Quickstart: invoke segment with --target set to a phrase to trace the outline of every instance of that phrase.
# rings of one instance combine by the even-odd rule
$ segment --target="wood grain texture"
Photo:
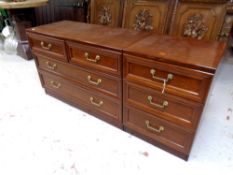
[[[65,46],[65,44],[64,40],[57,39],[41,35],[34,34],[30,33],[28,33],[28,38],[32,52],[36,53],[37,52],[54,58],[65,61],[67,62]]]
[[[87,6],[88,4],[83,0],[84,1],[78,0],[80,1],[74,0],[68,0],[64,1],[60,0],[49,0],[49,3],[46,5],[35,9],[36,19],[37,25],[39,25],[51,23],[56,21],[65,20],[81,21],[83,22],[87,21]]]
[[[175,124],[191,133],[195,131],[203,108],[202,104],[183,99],[176,96],[170,95],[166,93],[161,95],[161,92],[144,86],[132,83],[128,81],[125,81],[124,86],[124,96],[125,106],[131,106],[139,109],[143,111],[159,117]],[[151,96],[153,98],[152,101],[155,104],[162,105],[165,100],[168,104],[165,108],[161,108],[150,103],[147,96]]]
[[[91,9],[91,20],[90,22],[94,24],[98,24],[105,25],[113,27],[120,27],[122,22],[122,12],[123,8],[122,7],[123,5],[122,0],[91,0],[91,5],[90,3]]]
[[[35,13],[36,17],[37,25],[41,25],[50,23],[55,21],[55,10],[54,12],[55,6],[55,0],[49,0],[49,3],[46,5],[35,9]]]
[[[178,128],[174,125],[158,118],[154,115],[151,115],[135,109],[125,107],[124,110],[124,126],[135,131],[144,135],[144,137],[157,141],[175,150],[179,151],[183,153],[188,154],[190,150],[192,141],[192,135]],[[154,128],[158,128],[162,126],[164,127],[164,131],[160,133],[155,132],[150,130],[146,127],[145,121],[149,121],[150,122],[150,126]]]
[[[121,75],[121,57],[122,53],[120,52],[107,50],[102,48],[92,47],[87,45],[74,43],[75,42],[69,42],[67,43],[68,47],[68,52],[70,60],[70,62],[79,65],[92,68],[101,71],[118,75],[118,76]]]
[[[195,3],[187,1],[178,1],[175,14],[174,13],[175,18],[170,28],[171,29],[169,33],[172,35],[179,36],[185,36],[184,33],[185,29],[185,25],[187,25],[189,18],[194,15],[200,15],[201,19],[196,23],[198,24],[193,24],[196,29],[197,32],[201,30],[200,27],[200,23],[201,21],[206,28],[206,30],[207,30],[204,35],[201,39],[206,40],[218,40],[221,34],[221,29],[223,25],[226,12],[226,3],[222,2],[214,3],[208,2],[210,3]]]
[[[229,29],[226,28],[226,20],[227,22],[229,17],[225,16],[227,9],[230,11],[230,7],[228,4],[229,0],[152,0],[127,0],[113,1],[103,0],[99,1],[95,0],[92,0],[90,5],[91,11],[91,23],[100,24],[100,19],[103,14],[103,7],[106,7],[105,12],[110,15],[104,15],[110,17],[110,22],[106,25],[118,27],[129,28],[151,32],[155,32],[165,34],[170,34],[176,36],[181,36],[187,37],[187,33],[185,36],[185,27],[189,21],[190,17],[197,15],[202,17],[196,24],[192,22],[190,30],[194,30],[189,35],[189,37],[192,37],[205,40],[212,40],[227,41],[229,34]],[[228,26],[233,25],[231,20]],[[203,24],[202,28],[200,28],[201,21]],[[198,32],[199,37],[195,36]],[[196,33],[193,36],[192,33]],[[204,28],[204,32],[202,31]]]
[[[151,60],[144,59],[139,57],[131,56],[124,54],[124,79],[131,82],[135,82],[139,84],[144,85],[157,90],[162,93],[164,85],[164,81],[154,79],[151,73],[151,69],[157,70],[155,75],[163,79],[167,78],[168,74],[173,74],[173,79],[166,83],[165,90],[164,88],[164,93],[166,93],[182,97],[191,100],[201,103],[204,103],[208,92],[209,87],[213,77],[213,75],[211,74],[186,68],[180,66],[176,66],[171,64],[163,63]]]
[[[143,57],[149,57],[154,60],[161,62],[166,62],[191,68],[207,72],[214,73],[225,51],[226,43],[222,42],[203,41],[199,41],[194,39],[188,38],[175,37],[164,35],[151,34],[151,35],[141,40],[135,44],[125,49],[125,53],[133,53],[136,55]]]
[[[145,140],[186,160],[188,159],[192,144],[202,113],[212,80],[223,55],[226,45],[225,43],[213,41],[200,41],[192,39],[160,35],[151,32],[140,32],[129,29],[115,28],[92,24],[77,23],[68,21],[60,22],[33,28],[27,30],[31,48],[36,58],[36,62],[42,86],[45,88],[46,93],[78,107],[101,119],[136,135]],[[42,46],[40,42],[44,42]]]
[[[70,80],[71,81],[77,82],[83,85],[84,86],[88,86],[96,90],[111,96],[119,100],[121,100],[121,79],[114,76],[111,76],[107,74],[103,74],[102,72],[98,72],[88,69],[86,69],[62,62],[63,61],[58,61],[43,55],[37,54],[38,65],[39,69],[45,70],[49,72],[53,73],[57,75]],[[97,82],[97,80],[101,79],[101,83],[98,85],[93,84],[88,81],[88,76],[92,77],[91,78],[91,81],[96,82]]]
[[[128,29],[124,29],[108,27],[94,24],[88,24],[79,22],[69,21],[60,21],[62,22],[57,22],[50,24],[32,28],[28,30],[28,32],[33,33],[41,34],[56,38],[64,39],[77,42],[89,44],[94,46],[103,47],[108,49],[120,51],[136,42],[142,38],[149,35],[149,33],[147,32],[141,32],[133,31]]]
[[[160,1],[162,0],[154,1],[130,0],[126,0],[124,6],[124,11],[122,27],[127,28],[135,29],[135,30],[139,29],[135,26],[139,21],[141,23],[142,27],[143,28],[139,30],[145,30],[146,25],[151,26],[151,29],[147,31],[162,33],[166,32],[165,31],[166,25],[165,25],[169,8],[169,4],[170,4],[168,0],[166,0]],[[151,15],[150,19],[144,19],[149,17],[144,16],[140,19],[137,18],[140,12],[142,12],[143,11],[147,11]],[[151,20],[149,21],[146,20]]]
[[[100,115],[102,119],[106,119],[106,121],[110,121],[110,123],[120,126],[122,122],[121,105],[120,101],[114,100],[100,93],[100,94],[97,93],[91,89],[87,87],[82,87],[78,84],[73,83],[67,80],[55,75],[46,72],[40,71],[44,85],[44,87],[65,98],[69,101],[86,106],[87,109],[93,113],[97,113],[97,115]],[[94,105],[93,103],[97,104],[101,104],[99,103],[102,102],[102,105],[98,106]],[[91,98],[93,98],[93,101],[91,101]]]

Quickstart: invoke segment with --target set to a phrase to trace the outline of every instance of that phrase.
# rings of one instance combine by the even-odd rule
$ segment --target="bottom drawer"
[[[58,76],[51,74],[52,73],[41,72],[40,74],[44,88],[54,93],[51,94],[56,96],[56,94],[63,99],[73,104],[77,105],[87,111],[94,115],[96,115],[100,118],[104,120],[117,126],[121,126],[122,124],[121,105],[119,101],[120,100],[113,100],[107,96],[103,95],[99,93],[95,93],[92,89],[81,87],[77,84],[64,79]]]
[[[184,131],[177,127],[175,125],[160,119],[153,115],[148,114],[139,110],[137,110],[133,108],[126,108],[125,106],[124,110],[124,114],[123,118],[124,122],[124,126],[127,129],[134,131],[139,134],[147,140],[149,140],[153,143],[159,143],[165,146],[183,153],[187,154],[189,153],[193,138],[193,135],[189,133]]]

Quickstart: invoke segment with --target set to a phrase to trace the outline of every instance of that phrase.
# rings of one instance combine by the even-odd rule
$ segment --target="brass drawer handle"
[[[87,79],[89,83],[97,86],[101,84],[102,80],[101,79],[97,79],[97,81],[93,81],[91,75],[89,75],[88,74]]]
[[[49,69],[54,70],[57,68],[57,64],[53,63],[55,64],[53,64],[48,61],[46,61],[46,64]]]
[[[90,97],[90,100],[91,104],[92,104],[97,107],[101,107],[103,105],[103,101],[97,102],[95,102],[93,97]]]
[[[61,85],[60,83],[53,82],[55,81],[50,81],[51,86],[56,89],[58,89],[62,86]]]
[[[87,52],[86,51],[84,55],[86,59],[86,60],[90,62],[97,63],[99,60],[100,62],[100,58],[101,59],[99,55],[96,55],[95,59],[91,59],[89,53]]]
[[[165,109],[163,108],[167,107],[169,103],[166,101],[164,101],[162,105],[154,103],[153,101],[153,97],[152,96],[148,96],[147,98],[149,102],[149,104],[158,108]]]
[[[152,78],[156,80],[157,80],[167,83],[172,80],[174,76],[172,75],[174,74],[169,74],[167,75],[167,79],[161,78],[162,77],[158,77],[154,74],[156,74],[156,70],[155,69],[151,69],[150,72],[152,74]]]
[[[48,46],[45,46],[45,44],[42,40],[41,43],[40,43],[42,48],[46,50],[50,50],[52,48],[52,44],[50,43],[46,45]]]
[[[150,123],[149,120],[146,120],[145,122],[147,129],[157,133],[160,133],[164,131],[166,129],[162,126],[161,126],[157,129],[151,126],[150,127]]]

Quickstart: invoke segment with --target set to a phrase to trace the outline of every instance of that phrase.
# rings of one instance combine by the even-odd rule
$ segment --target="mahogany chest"
[[[225,47],[224,43],[205,41],[199,41],[192,39],[187,39],[144,32],[139,32],[128,29],[106,27],[98,25],[81,23],[68,21],[64,21],[33,28],[27,30],[30,46],[35,57],[36,63],[42,86],[45,88],[46,93],[78,107],[79,108],[117,127],[132,133],[184,159],[188,158],[197,127],[202,113],[211,83],[218,65],[223,55]]]

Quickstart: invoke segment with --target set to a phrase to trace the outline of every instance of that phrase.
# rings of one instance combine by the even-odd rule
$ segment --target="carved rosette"
[[[155,28],[152,25],[152,18],[153,20],[152,16],[153,17],[150,12],[149,10],[143,9],[145,10],[141,10],[137,13],[139,14],[136,14],[135,19],[135,23],[133,25],[134,29],[138,31],[151,31]]]
[[[99,23],[103,25],[109,25],[112,21],[112,19],[111,8],[106,6],[103,6],[100,11],[99,14]]]
[[[198,13],[199,14],[195,14],[188,17],[188,21],[187,22],[184,26],[184,30],[183,35],[186,37],[190,37],[195,38],[199,40],[203,39],[208,30],[208,28],[206,24],[205,23],[204,18],[202,14]]]

